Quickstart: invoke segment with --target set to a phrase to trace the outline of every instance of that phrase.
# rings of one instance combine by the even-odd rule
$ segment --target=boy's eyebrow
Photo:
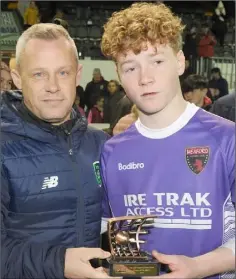
[[[126,64],[134,62],[134,60],[132,59],[128,59],[130,60],[123,61],[121,64],[121,66],[125,65]]]

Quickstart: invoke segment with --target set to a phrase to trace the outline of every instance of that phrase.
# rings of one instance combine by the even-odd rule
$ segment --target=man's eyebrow
[[[74,67],[71,65],[64,65],[66,66],[62,66],[57,69],[58,70],[67,69],[71,69]],[[29,70],[31,71],[36,71],[47,70],[47,68],[41,67],[36,67],[38,68],[33,68]]]

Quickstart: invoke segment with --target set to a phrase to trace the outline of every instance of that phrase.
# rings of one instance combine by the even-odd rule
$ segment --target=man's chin
[[[68,120],[70,120],[66,117],[52,116],[45,116],[47,117],[43,117],[42,120],[49,123],[53,125],[59,125],[67,121]]]

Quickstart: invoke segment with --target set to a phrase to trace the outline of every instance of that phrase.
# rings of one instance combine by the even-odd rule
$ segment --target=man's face
[[[97,72],[93,73],[93,79],[95,82],[99,82],[101,79],[101,73]]]
[[[12,86],[12,79],[10,73],[7,69],[1,69],[1,90],[2,92],[6,90],[11,90]]]
[[[70,118],[71,109],[75,99],[76,93],[76,87],[79,83],[81,71],[81,66],[77,63],[71,43],[64,38],[61,38],[57,40],[45,41],[47,40],[32,39],[28,42],[22,55],[19,73],[16,70],[13,74],[14,81],[18,88],[22,90],[25,104],[35,115],[44,120],[56,124],[61,124]]]
[[[35,8],[36,6],[34,1],[32,1],[31,0],[30,5],[31,8]]]
[[[219,78],[219,74],[217,72],[213,72],[211,75],[211,78],[214,79],[218,79]]]
[[[195,89],[191,91],[184,93],[184,96],[185,100],[191,103],[194,103],[196,106],[201,107],[203,106],[204,102],[204,98],[206,95],[207,91],[206,87],[205,89]]]
[[[157,46],[157,53],[152,45],[148,44],[148,48],[136,55],[131,51],[128,52],[126,56],[120,54],[117,59],[117,68],[121,83],[129,99],[135,104],[136,104],[139,110],[148,115],[157,113],[162,110],[171,103],[173,99],[179,93],[179,75],[183,74],[185,66],[185,61],[183,53],[181,51],[176,55],[170,46],[166,45],[166,46],[161,45]]]

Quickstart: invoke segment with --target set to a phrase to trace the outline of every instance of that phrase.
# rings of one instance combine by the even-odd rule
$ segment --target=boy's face
[[[207,92],[207,88],[203,88],[205,89],[195,89],[191,91],[184,93],[184,96],[185,100],[191,103],[193,103],[197,106],[202,107],[204,103],[204,97],[206,96]]]
[[[147,48],[136,55],[131,51],[127,52],[126,56],[120,54],[117,58],[117,70],[122,85],[129,99],[145,114],[151,115],[161,111],[169,104],[178,93],[180,93],[179,76],[183,74],[185,67],[185,59],[182,50],[176,55],[170,46],[166,45],[157,45],[157,50],[155,53],[155,48],[150,44],[148,43]]]

